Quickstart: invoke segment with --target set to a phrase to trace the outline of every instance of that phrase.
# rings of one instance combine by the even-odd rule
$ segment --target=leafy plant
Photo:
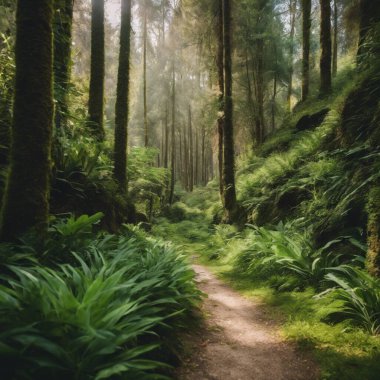
[[[331,252],[330,249],[334,244],[341,242],[344,238],[334,239],[319,249],[315,250],[312,245],[310,237],[307,233],[303,234],[296,232],[291,223],[285,224],[280,223],[276,229],[268,229],[264,227],[251,226],[254,231],[251,241],[250,247],[240,254],[236,260],[235,266],[247,274],[263,276],[274,274],[288,273],[299,279],[298,284],[303,284],[300,286],[312,285],[316,287],[321,287],[326,274],[332,269],[339,266],[341,255]],[[353,243],[357,244],[352,238]]]
[[[328,290],[328,293],[332,292],[333,298],[341,302],[342,306],[333,311],[332,313],[344,316],[365,329],[372,334],[380,334],[380,280],[373,277],[363,270],[348,265],[344,265],[332,271],[325,276],[327,280],[335,284],[335,288]]]
[[[201,296],[195,285],[193,272],[184,259],[172,246],[156,240],[147,238],[136,230],[126,230],[123,236],[105,235],[85,244],[73,250],[71,264],[55,265],[51,268],[32,263],[9,265],[0,278],[0,372],[3,379],[98,379],[117,378],[159,379],[167,369],[167,355],[162,354],[174,348],[176,330],[187,324],[187,316]],[[93,222],[100,219],[100,214],[90,217],[83,217],[58,223],[49,233],[54,235],[61,234],[63,240],[70,240],[77,235],[80,240]]]

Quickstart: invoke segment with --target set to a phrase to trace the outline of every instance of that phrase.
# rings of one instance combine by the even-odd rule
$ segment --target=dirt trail
[[[194,265],[200,289],[209,296],[204,301],[204,311],[207,317],[206,327],[195,336],[189,337],[192,353],[178,373],[177,378],[181,380],[312,380],[317,378],[318,371],[316,365],[308,358],[292,346],[282,341],[275,324],[261,305],[244,298],[219,280],[205,268],[198,265]]]

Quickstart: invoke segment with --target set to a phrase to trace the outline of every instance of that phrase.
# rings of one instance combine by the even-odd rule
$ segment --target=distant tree
[[[120,47],[117,90],[115,110],[115,130],[114,153],[114,175],[119,185],[120,191],[127,191],[127,155],[128,133],[127,124],[128,126],[129,104],[129,91],[130,69],[130,46],[131,24],[131,0],[122,0],[121,5]]]
[[[224,44],[224,67],[225,87],[224,110],[224,136],[223,185],[223,189],[225,213],[225,221],[231,223],[236,221],[237,208],[235,184],[235,161],[234,142],[233,119],[232,77],[232,45],[231,10],[231,4],[230,0],[223,0],[223,14],[224,36],[223,40]]]
[[[289,66],[289,81],[287,98],[288,108],[289,112],[291,109],[291,101],[293,93],[293,78],[294,70],[293,66],[294,52],[294,46],[295,28],[297,8],[297,0],[289,0],[290,25],[290,42],[289,61],[290,59]]]
[[[301,100],[304,101],[308,98],[309,92],[310,63],[310,44],[311,22],[311,0],[302,0],[302,62],[302,91]]]
[[[55,118],[55,126],[58,131],[63,127],[63,128],[67,127],[68,103],[68,98],[67,100],[70,78],[72,34],[73,10],[74,4],[74,0],[55,0],[54,3],[54,59],[53,63],[54,77]]]
[[[53,120],[52,74],[53,68],[53,37],[52,32],[53,10],[53,0],[19,0],[17,4],[16,29],[16,47],[15,51],[16,67],[16,76],[10,164],[10,171],[1,212],[0,231],[1,240],[12,240],[31,229],[35,229],[42,236],[48,227],[49,201],[50,154],[51,146],[51,128]]]
[[[328,94],[331,92],[332,76],[332,51],[331,28],[331,7],[330,0],[320,0],[321,16],[320,39],[321,52],[320,63],[320,94],[323,96]]]
[[[218,157],[219,179],[219,190],[222,201],[224,201],[223,193],[224,189],[223,174],[223,166],[224,134],[224,98],[225,94],[224,71],[224,52],[223,29],[223,4],[222,0],[216,0],[216,18],[215,31],[217,43],[216,61],[218,80],[219,93],[218,100],[219,104],[218,107],[219,113],[217,122],[218,134]]]
[[[169,202],[171,205],[174,201],[174,192],[176,177],[175,179],[176,159],[176,141],[175,137],[176,109],[176,85],[175,64],[173,59],[172,70],[172,114],[171,137],[171,177],[169,197]]]
[[[91,69],[90,78],[89,101],[88,108],[90,129],[94,137],[101,141],[105,139],[104,122],[104,87],[105,65],[105,51],[104,40],[105,36],[104,23],[104,0],[92,0],[91,42]]]
[[[144,0],[143,17],[143,95],[144,129],[144,143],[145,147],[149,147],[148,119],[147,110],[147,44],[148,40],[147,19],[147,2],[148,1]]]
[[[337,73],[338,65],[338,0],[334,0],[333,5],[334,5],[333,30],[333,42],[332,49],[333,47],[332,60],[332,73],[333,77],[335,77]]]

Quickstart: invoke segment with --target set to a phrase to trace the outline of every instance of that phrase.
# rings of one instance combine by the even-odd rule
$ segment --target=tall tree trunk
[[[274,132],[276,127],[275,123],[276,111],[276,98],[277,94],[278,78],[277,65],[278,67],[278,59],[277,46],[275,43],[275,58],[276,66],[274,71],[273,86],[272,105],[272,123],[271,128],[273,133]]]
[[[68,102],[68,94],[71,69],[71,56],[72,34],[72,27],[74,0],[54,0],[54,59],[53,63],[54,77],[55,116],[55,126],[58,133],[62,127],[67,128]]]
[[[332,75],[334,78],[337,74],[338,64],[338,11],[337,0],[334,0],[334,22],[333,20],[334,25],[333,32],[334,30],[333,47],[333,53],[332,60],[333,58],[332,69]]]
[[[321,47],[320,70],[320,95],[323,96],[328,95],[331,91],[332,74],[331,70],[332,56],[331,27],[331,9],[330,0],[320,0],[321,14],[320,43]]]
[[[184,140],[184,155],[181,159],[184,165],[183,176],[183,181],[184,187],[186,191],[189,191],[189,152],[187,134],[188,136],[188,130],[187,132],[185,127]]]
[[[247,101],[251,115],[250,126],[250,132],[252,145],[253,149],[257,145],[256,136],[257,125],[259,124],[258,120],[258,116],[257,107],[253,98],[253,94],[249,67],[248,56],[248,51],[246,50],[245,58],[245,62],[247,90]]]
[[[127,189],[127,156],[128,134],[129,94],[130,66],[130,44],[131,22],[131,0],[122,0],[121,5],[121,17],[120,44],[119,63],[118,74],[117,93],[115,109],[115,130],[114,153],[114,176],[119,185],[119,189],[124,193]]]
[[[89,115],[89,126],[94,137],[100,141],[104,140],[105,136],[104,125],[104,86],[105,66],[104,27],[104,0],[92,0],[92,11],[91,34],[91,71],[90,78],[89,101],[88,109]]]
[[[169,204],[173,204],[174,199],[175,177],[175,170],[176,148],[175,138],[176,108],[176,87],[175,68],[175,64],[173,60],[172,75],[172,116],[171,139],[171,180],[170,187]]]
[[[147,4],[145,0],[144,5],[144,10],[143,33],[143,110],[144,116],[143,114],[144,120],[144,146],[147,147],[149,146],[148,124],[147,109]]]
[[[202,185],[205,186],[206,184],[206,154],[205,150],[206,146],[205,141],[206,143],[206,135],[205,128],[206,127],[202,126],[202,136],[201,155],[201,159],[202,171],[201,169],[202,175]]]
[[[302,50],[302,91],[301,100],[304,102],[308,98],[309,92],[310,63],[310,41],[311,19],[311,0],[302,0],[302,13],[303,17],[302,24],[303,35]]]
[[[376,183],[371,189],[368,196],[367,210],[368,214],[367,237],[368,235],[368,250],[366,258],[366,265],[367,269],[373,276],[380,277],[380,211],[380,184]]]
[[[168,103],[166,103],[165,114],[165,143],[164,162],[164,167],[167,168],[169,167],[169,119],[169,114]]]
[[[17,4],[16,27],[16,46],[15,50],[16,68],[16,76],[10,164],[10,171],[1,212],[0,231],[1,240],[12,240],[31,229],[35,229],[43,237],[48,225],[49,205],[49,189],[51,138],[53,115],[52,75],[53,67],[52,59],[53,55],[52,42],[53,0],[19,0]]]
[[[223,159],[224,151],[223,153],[224,145],[224,85],[224,61],[223,20],[223,0],[217,0],[216,34],[217,40],[217,49],[216,62],[218,75],[219,95],[219,116],[217,121],[218,135],[218,157],[219,179],[219,188],[220,194],[222,201],[224,201],[223,190]]]
[[[293,76],[294,68],[293,70],[294,48],[294,41],[295,29],[295,25],[297,6],[297,0],[289,0],[290,23],[290,36],[289,65],[289,81],[287,97],[288,109],[290,113],[291,109],[291,105],[292,106],[291,102],[293,91]]]
[[[256,93],[257,101],[258,113],[256,129],[256,141],[259,146],[263,143],[265,134],[265,129],[264,106],[264,41],[262,38],[258,38],[256,42],[257,60],[256,77],[256,81],[257,95]]]
[[[189,161],[188,174],[188,178],[189,184],[188,189],[191,193],[193,191],[194,183],[194,169],[193,142],[193,134],[192,121],[192,117],[191,106],[189,106],[189,116],[188,114],[189,120]]]
[[[225,84],[224,118],[224,152],[223,189],[225,213],[225,221],[229,223],[236,221],[237,215],[237,208],[235,184],[235,167],[234,144],[233,117],[232,81],[232,74],[231,29],[231,5],[230,0],[223,0],[224,42],[224,62]]]
[[[198,129],[196,129],[195,138],[195,163],[194,178],[195,180],[194,185],[197,186],[199,185],[199,133]]]

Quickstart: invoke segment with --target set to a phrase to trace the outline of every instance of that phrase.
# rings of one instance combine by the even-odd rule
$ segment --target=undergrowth
[[[28,237],[18,246],[1,245],[0,308],[0,373],[3,380],[14,379],[158,379],[170,378],[170,362],[174,361],[179,345],[176,335],[179,329],[189,325],[191,312],[196,306],[201,296],[194,283],[194,274],[185,260],[172,245],[150,237],[134,227],[125,227],[123,233],[118,236],[101,234],[89,240],[87,235],[93,223],[100,220],[102,214],[91,217],[71,218],[65,221],[56,221],[51,228],[50,237],[44,246],[34,246],[32,237]],[[67,258],[62,265],[59,254]],[[11,249],[13,253],[10,259],[6,257]]]

